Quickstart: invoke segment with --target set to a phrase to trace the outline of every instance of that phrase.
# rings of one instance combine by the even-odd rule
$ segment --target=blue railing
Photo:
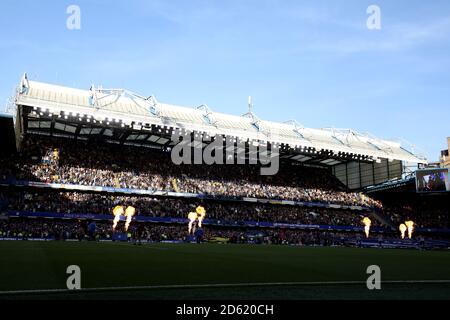
[[[317,225],[309,224],[282,223],[262,221],[231,221],[212,219],[205,219],[202,223],[206,226],[238,227],[253,228],[275,228],[309,230],[338,231],[347,231],[362,232],[365,227],[353,226]],[[25,218],[65,219],[84,220],[95,220],[112,222],[114,217],[112,215],[81,213],[64,213],[42,212],[14,211],[12,210],[7,212],[8,217]],[[133,217],[133,221],[138,222],[176,224],[188,224],[188,218],[161,217],[140,216]],[[372,227],[370,232],[382,233],[390,230],[380,227]],[[122,217],[122,221],[126,218]]]
[[[373,210],[373,208],[362,206],[352,206],[339,204],[315,202],[296,201],[290,200],[253,198],[247,197],[235,197],[217,196],[205,194],[187,193],[146,189],[139,189],[121,188],[98,186],[89,186],[69,184],[61,184],[29,181],[9,180],[0,181],[0,186],[32,187],[37,188],[45,188],[72,191],[104,192],[111,193],[123,194],[140,196],[141,195],[168,197],[190,198],[204,200],[211,200],[234,201],[249,202],[263,204],[274,204],[320,208],[341,209],[358,211],[363,212],[367,212]]]

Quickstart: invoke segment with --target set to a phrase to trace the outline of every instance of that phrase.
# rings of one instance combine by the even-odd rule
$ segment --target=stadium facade
[[[450,137],[447,138],[448,149],[444,150],[441,151],[440,160],[440,166],[444,168],[450,168],[450,159],[449,155],[450,145]]]
[[[243,116],[237,116],[214,112],[206,104],[194,108],[182,107],[159,102],[154,96],[144,97],[124,89],[107,89],[91,86],[89,90],[83,90],[33,81],[24,74],[18,87],[15,99],[15,121],[16,145],[20,151],[22,137],[27,133],[84,140],[94,138],[110,143],[132,146],[165,149],[171,148],[176,142],[170,140],[173,133],[210,136],[220,135],[244,141],[248,144],[275,144],[280,147],[280,158],[310,166],[328,167],[334,175],[351,190],[355,190],[401,178],[407,166],[426,164],[427,159],[397,142],[379,139],[369,134],[361,134],[354,130],[329,128],[317,129],[307,128],[295,121],[280,123],[259,119],[251,110]],[[235,155],[243,150],[234,150]]]

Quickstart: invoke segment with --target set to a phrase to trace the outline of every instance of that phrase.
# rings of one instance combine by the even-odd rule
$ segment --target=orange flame
[[[206,211],[204,207],[200,206],[198,206],[195,212],[189,212],[188,217],[189,222],[188,227],[188,231],[190,235],[193,230],[193,225],[196,220],[198,220],[198,225],[201,229],[202,224],[202,220],[203,221],[206,214]]]
[[[404,239],[405,237],[405,233],[407,230],[407,226],[404,224],[400,224],[399,229],[401,233],[401,238]]]
[[[125,226],[125,230],[128,231],[129,226],[131,222],[132,218],[135,214],[136,209],[134,207],[130,206],[128,208],[127,206],[125,213],[126,221]]]
[[[189,235],[190,234],[192,230],[192,226],[195,221],[197,218],[197,213],[195,212],[189,212],[188,217],[189,221],[188,228]]]
[[[120,217],[124,214],[124,210],[123,207],[118,205],[119,206],[114,207],[113,212],[114,217],[113,224],[113,229],[114,231],[117,226],[118,222],[120,221]]]
[[[202,222],[204,219],[206,215],[206,211],[204,207],[200,206],[199,205],[196,209],[196,211],[198,215],[199,226],[201,229],[202,225]]]
[[[412,237],[412,236],[414,229],[414,222],[409,220],[410,221],[405,221],[405,225],[407,226],[408,234],[408,238],[411,239]]]
[[[371,221],[368,217],[364,217],[364,219],[362,221],[365,226],[364,229],[365,234],[368,239],[369,235],[371,225]]]

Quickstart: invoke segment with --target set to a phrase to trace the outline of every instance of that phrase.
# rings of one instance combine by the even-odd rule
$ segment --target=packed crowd
[[[107,194],[71,192],[6,192],[0,193],[0,199],[6,210],[36,212],[74,213],[111,215],[111,209],[117,205],[130,205],[136,208],[138,215],[157,217],[186,218],[188,213],[194,210],[200,204],[206,208],[207,214],[206,218],[226,222],[235,222],[250,221],[318,225],[332,225],[361,226],[361,221],[368,213],[349,210],[326,208],[312,208],[297,206],[261,204],[225,201],[221,202],[213,201],[202,203],[195,200],[167,198],[155,198],[132,196],[114,196]],[[377,221],[372,218],[372,226],[378,225]]]
[[[412,219],[418,228],[450,228],[449,198],[442,197],[437,202],[427,197],[400,199],[395,195],[390,199],[379,198],[375,199],[358,193],[347,192],[341,183],[325,169],[282,163],[276,176],[261,176],[257,165],[210,166],[204,165],[174,165],[170,159],[170,153],[139,148],[118,146],[101,143],[95,145],[80,141],[42,137],[29,136],[24,140],[22,152],[12,158],[0,157],[0,180],[13,179],[76,184],[87,186],[105,186],[121,188],[142,189],[196,193],[214,196],[268,198],[351,205],[363,205],[380,209],[395,225]],[[117,203],[128,202],[137,208],[139,214],[157,217],[183,217],[198,204],[192,201],[171,199],[135,197],[117,197],[85,193],[35,194],[26,193],[2,201],[0,195],[0,208],[5,207],[12,210],[41,211],[76,213],[110,214],[111,208]],[[233,202],[214,202],[213,206],[207,207],[208,218],[224,221],[261,221],[285,223],[342,225],[360,226],[363,214],[355,211],[284,206],[274,206],[254,204],[250,205]],[[378,225],[376,219],[372,219],[373,225]]]
[[[21,153],[14,158],[0,160],[0,178],[13,177],[17,179],[89,186],[104,186],[121,188],[162,190],[204,194],[214,196],[268,198],[302,201],[381,207],[381,203],[359,193],[347,192],[344,187],[327,169],[301,166],[282,162],[279,172],[274,176],[261,176],[258,165],[176,165],[171,162],[170,153],[159,151],[100,143],[95,145],[80,141],[69,141],[65,139],[36,138],[31,136],[24,140]]]
[[[397,194],[383,199],[385,204],[384,213],[396,224],[404,223],[407,220],[411,220],[415,222],[416,227],[423,228],[427,228],[450,229],[450,195],[446,194],[434,195],[418,195],[413,193],[409,194]]]
[[[271,229],[257,230],[241,229],[207,228],[202,239],[206,241],[216,242],[218,237],[222,242],[235,243],[254,243],[277,244],[306,245],[343,245],[348,238],[360,237],[358,235],[345,233],[310,231]],[[90,222],[86,221],[65,221],[43,220],[15,219],[10,221],[0,221],[0,238],[13,238],[26,240],[27,239],[38,238],[60,240],[112,240],[113,235],[110,224],[97,222],[95,223],[96,229],[94,238],[89,238],[88,226]],[[186,227],[181,225],[168,225],[146,224],[142,233],[142,240],[151,242],[174,241],[187,241],[187,236]],[[133,225],[129,231],[129,240],[132,241],[135,237],[135,233],[137,226]]]

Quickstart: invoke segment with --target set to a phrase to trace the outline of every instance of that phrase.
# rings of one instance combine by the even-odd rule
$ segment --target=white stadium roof
[[[375,161],[379,159],[385,159],[403,161],[413,163],[427,163],[426,159],[403,148],[400,143],[377,138],[367,134],[362,134],[355,131],[331,128],[319,129],[306,128],[294,121],[286,123],[280,123],[258,119],[251,112],[243,116],[236,116],[212,111],[205,105],[194,108],[177,106],[159,102],[152,96],[146,98],[122,89],[110,89],[96,88],[92,86],[90,90],[83,90],[28,80],[25,74],[20,84],[16,98],[16,105],[28,106],[41,109],[51,114],[64,114],[85,117],[108,123],[115,121],[134,128],[147,125],[170,127],[183,130],[204,132],[211,136],[218,134],[238,137],[242,139],[258,140],[273,143],[285,144],[297,148],[302,147],[330,151],[336,154],[347,153],[364,155]]]

